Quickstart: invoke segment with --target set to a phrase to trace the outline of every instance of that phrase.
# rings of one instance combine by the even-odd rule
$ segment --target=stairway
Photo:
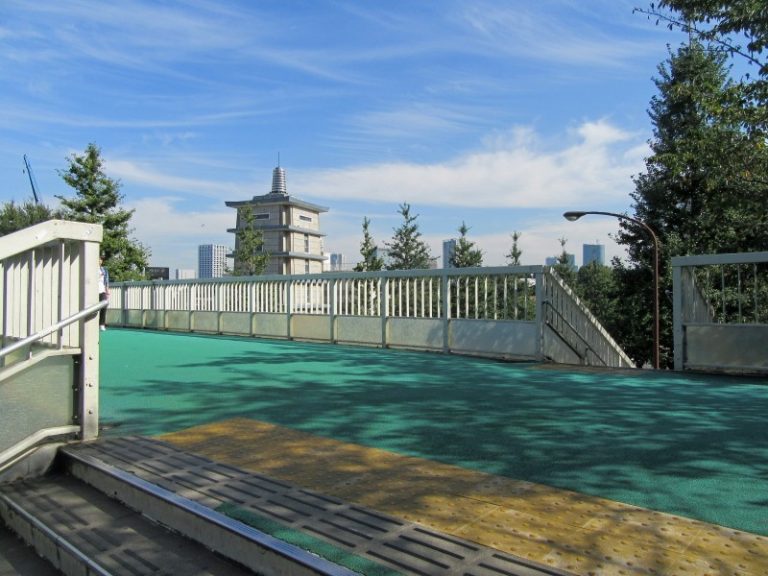
[[[258,574],[296,576],[311,575],[346,576],[362,573],[392,576],[399,574],[462,574],[476,576],[563,576],[567,573],[533,563],[352,504],[190,454],[155,440],[141,437],[124,437],[70,445],[60,450],[55,471],[43,477],[0,485],[0,519],[63,574],[81,576],[100,575],[223,575]],[[8,557],[9,546],[0,546],[0,574],[42,575],[47,573],[34,567],[25,572],[20,559]]]

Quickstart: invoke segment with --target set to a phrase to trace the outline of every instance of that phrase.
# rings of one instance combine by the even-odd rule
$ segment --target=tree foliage
[[[269,253],[265,251],[263,231],[255,227],[256,220],[251,206],[246,206],[239,209],[240,222],[235,233],[236,245],[234,252],[234,267],[231,275],[238,276],[250,276],[263,274],[269,263],[270,257]]]
[[[357,263],[353,270],[358,272],[369,271],[378,271],[384,269],[384,264],[383,259],[377,256],[377,248],[369,229],[370,225],[370,220],[364,216],[362,227],[363,233],[363,238],[360,250],[363,260]]]
[[[610,334],[614,335],[618,332],[621,322],[618,295],[618,285],[616,276],[612,268],[594,261],[581,267],[577,272],[575,290],[580,298]]]
[[[557,240],[559,241],[561,247],[561,251],[557,258],[557,262],[553,267],[555,271],[564,282],[570,286],[573,286],[576,282],[576,270],[566,250],[567,239],[563,237]]]
[[[418,215],[411,214],[409,203],[402,203],[398,209],[403,218],[403,222],[400,227],[394,229],[394,235],[391,242],[386,244],[389,250],[390,263],[387,267],[388,270],[426,269],[430,267],[431,257],[429,248],[422,239],[417,222]]]
[[[482,266],[483,260],[482,251],[474,247],[475,243],[467,239],[467,233],[469,229],[463,221],[458,230],[460,234],[453,254],[450,263],[453,267],[458,268],[478,267]]]
[[[765,176],[768,165],[765,142],[744,129],[743,118],[737,111],[743,105],[725,66],[726,56],[693,40],[671,54],[668,61],[659,66],[659,75],[655,82],[659,93],[651,101],[649,113],[654,125],[650,156],[646,160],[646,171],[635,178],[635,190],[632,195],[635,218],[644,222],[657,233],[661,243],[660,266],[662,337],[662,364],[671,364],[670,302],[662,295],[671,289],[670,258],[677,255],[764,250],[768,247],[768,181]],[[651,328],[653,304],[653,242],[644,228],[623,220],[616,241],[628,247],[629,265],[617,267],[623,300],[643,319],[642,325],[634,326],[641,333],[627,334],[626,350],[639,364],[652,356]]]
[[[670,29],[679,29],[689,34],[693,39],[707,44],[713,49],[746,62],[756,73],[747,73],[738,83],[739,100],[744,128],[758,138],[764,138],[768,130],[768,11],[764,0],[662,0],[650,4],[650,9],[637,10],[666,24]]]
[[[129,236],[132,231],[128,226],[134,211],[120,208],[124,196],[120,193],[121,183],[104,174],[100,148],[91,142],[83,155],[73,154],[69,157],[70,164],[68,170],[60,170],[59,174],[67,184],[75,190],[75,198],[58,197],[63,207],[61,216],[70,220],[100,224],[105,228],[102,249],[105,265],[109,271],[111,280],[116,281],[143,279],[149,255],[148,249]]]
[[[3,204],[0,210],[0,237],[22,229],[57,217],[57,214],[48,206],[30,201],[26,201],[22,204],[16,204],[13,200]]]
[[[509,252],[506,256],[507,261],[508,265],[513,266],[517,266],[521,265],[521,261],[522,251],[519,247],[518,242],[521,236],[521,233],[515,230],[512,235],[512,244]]]

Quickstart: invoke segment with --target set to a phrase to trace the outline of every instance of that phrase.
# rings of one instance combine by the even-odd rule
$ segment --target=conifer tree
[[[2,236],[45,221],[57,217],[55,212],[46,205],[35,203],[31,201],[27,201],[22,204],[17,204],[13,201],[4,203],[0,209],[0,236]]]
[[[463,221],[459,229],[460,236],[456,243],[456,246],[450,262],[453,267],[458,268],[477,267],[482,266],[483,259],[482,250],[474,248],[475,244],[467,239],[467,233],[469,229]]]
[[[409,204],[403,202],[398,209],[403,218],[401,226],[395,229],[392,242],[386,244],[389,250],[390,263],[387,267],[388,270],[425,269],[430,267],[431,257],[429,248],[421,238],[417,221],[418,215],[411,215]]]
[[[149,255],[148,249],[129,236],[132,231],[128,226],[134,211],[119,207],[124,197],[120,192],[121,183],[107,176],[102,167],[101,150],[91,142],[83,155],[73,154],[69,157],[70,167],[58,172],[65,182],[75,190],[75,198],[57,197],[63,206],[62,217],[71,220],[99,224],[105,229],[102,244],[102,253],[112,281],[143,279]]]
[[[364,217],[362,226],[363,230],[363,238],[360,250],[363,260],[357,263],[353,270],[358,272],[367,271],[378,271],[384,269],[384,264],[383,259],[377,256],[377,248],[369,229],[370,221],[367,217]]]
[[[724,54],[693,40],[678,49],[659,69],[658,94],[652,98],[649,113],[654,125],[654,135],[650,142],[651,154],[646,160],[646,171],[635,178],[635,190],[632,194],[634,213],[633,217],[644,222],[656,232],[660,241],[660,282],[662,294],[671,289],[670,260],[671,256],[762,250],[768,249],[768,178],[768,155],[764,142],[757,141],[742,123],[740,94],[728,76]],[[644,229],[622,220],[616,242],[627,246],[629,263],[616,262],[623,312],[634,323],[627,328],[621,344],[640,366],[652,356],[651,324],[653,320],[653,242]],[[670,300],[661,297],[661,347],[662,365],[670,365],[672,345]]]
[[[263,231],[255,227],[255,217],[249,205],[239,209],[240,224],[236,231],[236,247],[234,253],[234,267],[232,275],[237,276],[250,276],[263,274],[269,263],[270,257],[269,253],[265,251]]]
[[[515,230],[512,235],[512,245],[509,252],[506,256],[508,265],[511,266],[517,266],[521,265],[521,261],[522,251],[518,246],[518,242],[522,234]]]

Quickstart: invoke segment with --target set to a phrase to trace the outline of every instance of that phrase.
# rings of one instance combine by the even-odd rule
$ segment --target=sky
[[[485,265],[504,265],[516,230],[524,264],[538,264],[561,252],[560,238],[581,264],[583,243],[604,243],[607,259],[625,254],[613,241],[618,219],[591,215],[571,224],[561,216],[566,210],[597,210],[632,214],[633,176],[643,172],[653,128],[647,113],[658,67],[683,38],[632,9],[649,7],[643,0],[212,0],[27,1],[0,1],[0,202],[29,200],[33,197],[22,157],[27,154],[43,203],[58,207],[56,196],[74,197],[59,173],[92,142],[102,150],[105,174],[120,181],[124,207],[134,210],[131,236],[150,249],[150,265],[196,270],[198,244],[234,245],[235,212],[224,203],[269,193],[274,166],[285,168],[289,195],[330,208],[321,218],[325,253],[340,252],[349,266],[359,260],[363,218],[368,217],[375,242],[383,246],[402,222],[399,205],[408,203],[434,256],[441,256],[442,240],[456,237],[463,222],[469,229],[468,236],[483,252]]]

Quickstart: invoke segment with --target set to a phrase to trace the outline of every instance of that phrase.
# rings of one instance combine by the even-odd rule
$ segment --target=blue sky
[[[646,110],[656,90],[651,78],[681,37],[631,10],[643,0],[388,0],[331,0],[51,1],[4,0],[0,5],[0,201],[27,201],[32,196],[22,157],[28,155],[44,201],[55,206],[55,195],[73,196],[58,174],[72,153],[82,153],[91,141],[102,149],[107,175],[121,180],[125,206],[135,209],[133,236],[151,249],[151,265],[195,269],[198,243],[233,244],[234,211],[223,203],[268,193],[279,153],[290,195],[331,208],[322,221],[326,252],[343,252],[349,264],[358,260],[362,218],[369,217],[375,241],[383,244],[401,222],[397,205],[408,201],[435,256],[440,255],[441,241],[455,236],[463,220],[470,229],[469,236],[484,252],[486,265],[504,265],[513,230],[520,231],[524,264],[541,264],[546,256],[559,254],[561,236],[580,264],[582,243],[604,243],[608,257],[624,253],[609,239],[619,221],[596,215],[571,224],[560,216],[568,209],[630,211],[633,175],[642,172],[652,128]]]

